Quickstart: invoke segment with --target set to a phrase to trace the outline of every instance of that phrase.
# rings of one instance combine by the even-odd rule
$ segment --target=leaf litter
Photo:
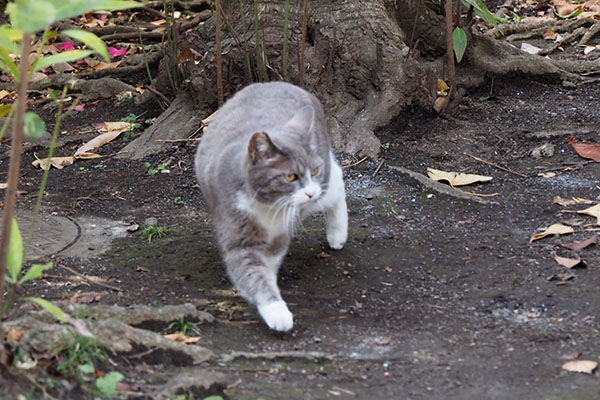
[[[597,368],[598,364],[596,361],[586,360],[576,360],[574,361],[569,361],[562,365],[562,369],[572,372],[583,373],[588,374],[592,374],[595,369]]]
[[[568,142],[580,156],[584,158],[589,159],[600,162],[600,144],[581,142],[574,142],[569,135],[566,138]]]
[[[577,266],[584,266],[582,259],[578,257],[574,259],[555,255],[555,261],[559,264],[569,269],[571,269]]]
[[[475,183],[491,181],[494,177],[473,174],[469,174],[453,172],[448,172],[435,169],[429,167],[427,170],[429,178],[435,181],[446,181],[453,187],[458,186],[469,185]]]
[[[590,238],[577,242],[571,243],[567,243],[565,244],[561,243],[560,246],[567,248],[571,250],[581,250],[587,247],[598,243],[598,234],[595,234]]]
[[[552,225],[542,232],[534,234],[530,239],[530,243],[536,240],[538,240],[550,235],[562,235],[567,234],[574,233],[574,229],[572,227],[557,223]]]

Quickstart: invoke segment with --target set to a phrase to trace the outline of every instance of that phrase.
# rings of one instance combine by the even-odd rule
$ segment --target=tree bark
[[[405,34],[397,22],[398,10],[406,8],[404,3],[419,4],[410,0],[403,2],[376,0],[365,2],[360,0],[334,1],[309,1],[304,77],[305,88],[315,94],[322,102],[326,111],[333,143],[337,150],[354,154],[376,156],[380,148],[380,143],[375,134],[376,129],[385,125],[405,107],[414,103],[430,105],[429,87],[425,86],[427,70],[410,57]],[[289,11],[288,71],[282,71],[284,19],[284,1],[258,0],[258,30],[254,25],[253,1],[240,1],[222,1],[225,22],[222,35],[223,83],[226,98],[253,81],[280,80],[287,75],[292,83],[298,83],[303,12],[302,1],[294,2]],[[199,63],[189,60],[180,64],[184,77],[183,94],[194,101],[194,114],[204,118],[217,109],[217,88],[215,62],[215,21],[214,17],[183,37],[181,47],[188,47],[204,57]],[[143,158],[135,149],[138,144],[134,140],[127,149],[133,158]],[[151,133],[153,141],[163,129],[157,125]],[[138,140],[148,142],[145,134]],[[190,116],[178,116],[188,120]]]

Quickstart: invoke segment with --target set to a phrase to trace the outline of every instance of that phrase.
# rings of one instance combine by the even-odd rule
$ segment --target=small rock
[[[554,155],[555,151],[555,147],[553,144],[549,143],[545,143],[539,146],[538,146],[531,150],[531,156],[537,159],[544,157],[551,157]]]
[[[567,80],[563,81],[561,85],[563,88],[574,89],[577,87],[576,84],[570,81],[565,81]]]
[[[154,217],[149,217],[144,220],[144,225],[147,226],[154,226],[158,224],[158,219]]]

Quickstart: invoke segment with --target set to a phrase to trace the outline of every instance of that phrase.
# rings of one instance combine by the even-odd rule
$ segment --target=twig
[[[220,0],[215,0],[216,16],[215,41],[216,65],[216,80],[217,90],[218,106],[222,105],[224,101],[223,87],[222,70],[222,47],[221,36],[222,14],[219,10],[220,10]]]
[[[300,56],[298,67],[299,71],[299,86],[304,88],[304,68],[305,54],[307,34],[308,14],[308,0],[304,0],[303,7],[302,33],[301,47]]]
[[[470,157],[478,161],[504,171],[507,172],[511,173],[524,178],[527,178],[528,176],[510,169],[499,165],[490,161],[488,161],[472,155],[470,154],[466,154]]]
[[[166,103],[167,107],[170,106],[170,102],[168,98],[163,94],[159,91],[153,88],[152,86],[146,85],[145,88],[152,93],[158,96],[159,97]]]
[[[381,161],[374,172],[372,176],[374,178],[376,176],[383,165],[385,161],[383,158]]]
[[[365,157],[358,161],[350,165],[344,166],[342,167],[345,168],[351,168],[356,166],[360,164],[365,161],[368,157],[366,155]]]
[[[200,138],[186,138],[182,139],[156,139],[155,142],[159,142],[174,143],[178,142],[195,141],[199,141],[202,139]]]
[[[66,270],[86,281],[115,291],[122,292],[124,291],[121,288],[104,283],[96,281],[70,268],[63,265],[57,264],[57,266]]]

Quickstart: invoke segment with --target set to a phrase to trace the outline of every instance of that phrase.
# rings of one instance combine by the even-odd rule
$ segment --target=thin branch
[[[218,104],[222,105],[224,101],[223,87],[222,68],[222,49],[221,36],[222,14],[219,10],[220,10],[220,0],[215,0],[215,8],[216,20],[215,37],[216,43],[215,47],[216,59],[216,72]]]
[[[11,153],[5,198],[5,203],[3,215],[2,234],[0,238],[0,309],[2,309],[2,301],[9,243],[12,223],[16,201],[16,196],[21,158],[24,120],[24,116],[27,106],[27,88],[28,82],[27,78],[29,67],[28,57],[31,47],[31,38],[29,33],[24,33],[22,40],[22,49],[20,62],[19,83],[16,113],[12,132]]]

